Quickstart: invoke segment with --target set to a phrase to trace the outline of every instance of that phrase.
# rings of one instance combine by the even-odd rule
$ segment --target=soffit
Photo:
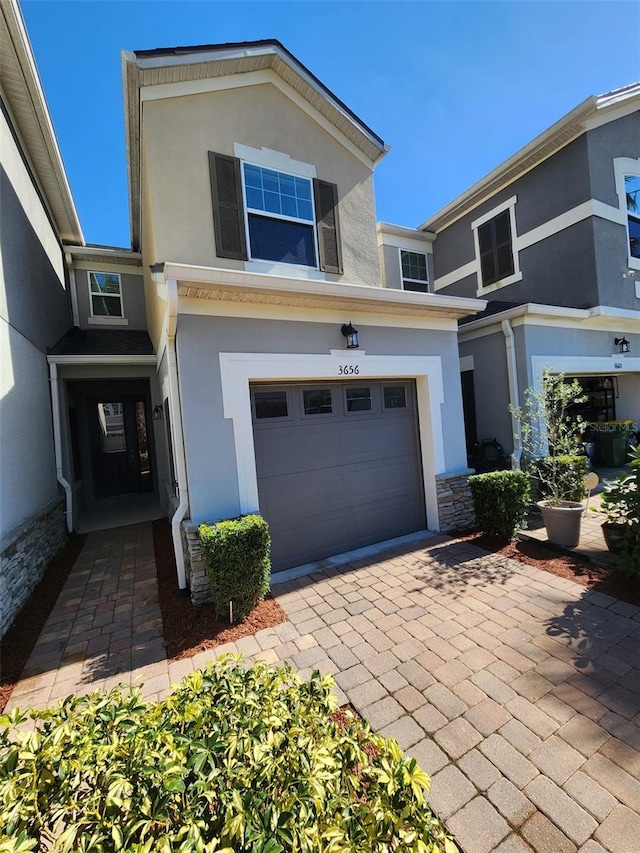
[[[19,136],[23,150],[61,241],[80,243],[84,242],[81,228],[52,124],[23,22],[17,5],[11,0],[2,0],[0,7],[0,83]]]

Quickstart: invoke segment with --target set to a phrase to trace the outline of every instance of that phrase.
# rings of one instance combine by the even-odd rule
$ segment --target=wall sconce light
[[[625,354],[629,353],[630,349],[630,345],[628,341],[625,337],[617,338],[617,336],[614,340],[614,344],[619,347],[619,354]]]
[[[352,349],[359,348],[358,337],[358,330],[354,328],[350,321],[349,324],[342,325],[341,330],[342,335],[347,339],[347,348]]]
[[[623,278],[631,278],[635,277],[636,271],[635,269],[629,268],[623,273]]]
[[[163,419],[163,410],[162,406],[158,404],[154,407],[153,412],[153,420],[160,421]]]

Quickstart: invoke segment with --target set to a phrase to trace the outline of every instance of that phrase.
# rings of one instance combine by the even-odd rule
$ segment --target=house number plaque
[[[338,367],[338,375],[359,375],[360,372],[358,364],[340,364]]]

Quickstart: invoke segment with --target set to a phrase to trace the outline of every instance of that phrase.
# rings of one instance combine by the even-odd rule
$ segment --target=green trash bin
[[[623,467],[628,460],[628,442],[632,427],[632,421],[610,421],[608,422],[601,422],[594,425],[595,449],[595,464],[606,467]]]

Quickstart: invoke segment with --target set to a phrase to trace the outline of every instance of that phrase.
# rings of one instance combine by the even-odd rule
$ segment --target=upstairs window
[[[400,250],[400,255],[402,278],[402,285],[404,290],[419,292],[428,292],[428,286],[427,259],[425,254],[404,250]]]
[[[209,153],[217,257],[247,261],[254,260],[308,267],[335,274],[343,273],[338,208],[338,194],[336,185],[316,178],[301,176],[218,153]]]
[[[120,274],[111,273],[89,272],[89,281],[91,312],[92,317],[102,317],[123,318],[122,296]]]
[[[308,179],[287,174],[247,163],[243,163],[243,174],[249,250],[250,258],[255,259],[316,267],[315,232],[315,222],[312,198],[312,182]]]
[[[482,285],[486,286],[499,281],[515,273],[510,217],[510,213],[508,209],[478,227],[478,241],[479,245]]]
[[[640,175],[625,175],[624,179],[625,185],[625,193],[628,222],[629,246],[629,252],[631,257],[636,258],[640,258]]]

